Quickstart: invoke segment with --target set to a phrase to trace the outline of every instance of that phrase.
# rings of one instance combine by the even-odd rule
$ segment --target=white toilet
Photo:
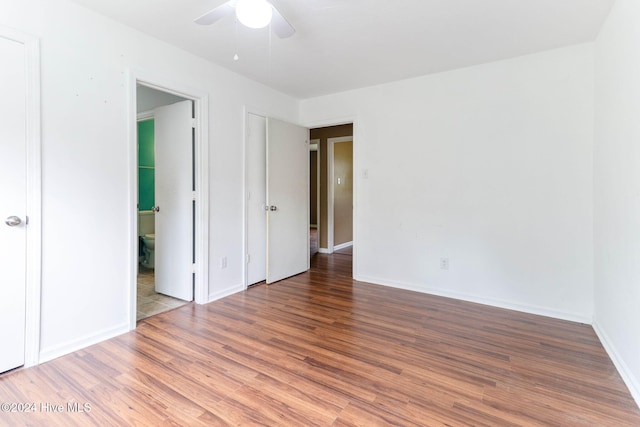
[[[155,240],[155,234],[146,234],[142,236],[144,245],[143,249],[144,253],[144,258],[141,264],[145,267],[153,269],[154,267],[154,262]]]

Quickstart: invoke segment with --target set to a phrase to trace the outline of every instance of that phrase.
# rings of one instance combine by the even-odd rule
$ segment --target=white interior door
[[[266,216],[264,208],[266,204],[266,118],[258,115],[248,114],[247,119],[246,139],[247,195],[247,253],[248,257],[247,268],[247,282],[248,286],[264,281],[266,277]]]
[[[26,77],[24,44],[0,37],[0,134],[0,221],[0,310],[0,373],[24,365],[25,355],[26,253],[26,136]]]
[[[308,270],[309,264],[309,129],[270,118],[267,118],[267,151],[266,155],[267,189],[267,204],[269,208],[267,212],[267,283],[272,283]]]
[[[192,101],[187,100],[154,109],[155,157],[155,200],[156,204],[155,223],[155,286],[156,292],[188,301],[193,300],[193,208],[193,134]]]

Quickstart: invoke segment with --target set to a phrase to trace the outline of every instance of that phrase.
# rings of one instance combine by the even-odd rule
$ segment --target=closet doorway
[[[246,261],[245,278],[245,286],[250,286],[261,282],[272,283],[308,270],[310,265],[309,256],[309,129],[266,116],[247,112],[246,117],[245,142],[245,254]]]

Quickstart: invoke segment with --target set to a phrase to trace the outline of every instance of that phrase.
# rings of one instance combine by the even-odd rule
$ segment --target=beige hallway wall
[[[349,242],[353,240],[353,141],[334,142],[334,246],[340,245]]]

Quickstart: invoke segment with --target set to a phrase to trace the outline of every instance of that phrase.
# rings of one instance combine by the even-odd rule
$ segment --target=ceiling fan
[[[294,34],[295,30],[273,5],[266,0],[230,0],[225,3],[213,9],[199,17],[194,22],[201,25],[209,25],[214,23],[235,11],[236,16],[239,22],[248,27],[253,28],[263,28],[271,23],[271,27],[277,36],[281,38],[288,38]]]

